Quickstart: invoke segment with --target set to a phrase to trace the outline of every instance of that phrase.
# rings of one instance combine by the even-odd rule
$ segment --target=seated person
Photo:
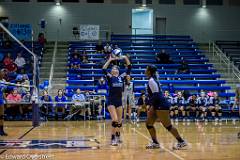
[[[13,63],[14,63],[14,62],[11,56],[11,53],[6,53],[8,54],[4,57],[3,62],[3,63],[5,67]]]
[[[182,94],[182,92],[177,92],[177,96],[173,99],[173,105],[170,109],[170,113],[171,117],[175,117],[174,116],[177,118],[178,118],[179,110],[182,114],[183,118],[185,117],[185,100]]]
[[[187,101],[187,106],[186,109],[188,118],[190,115],[190,113],[194,113],[195,114],[195,118],[197,118],[199,113],[199,110],[197,102],[197,96],[195,95],[193,95],[189,97]]]
[[[97,86],[97,90],[96,88],[97,93],[102,95],[104,96],[100,96],[98,100],[98,105],[99,103],[98,108],[98,115],[99,117],[103,116],[101,114],[103,106],[103,103],[104,105],[106,99],[105,96],[107,95],[108,87],[108,86],[105,79],[103,78],[105,77],[101,77],[98,81]]]
[[[72,59],[71,60],[71,64],[70,65],[71,69],[80,69],[80,66],[81,62],[77,54],[74,54]]]
[[[64,115],[66,110],[67,104],[61,103],[62,102],[67,102],[67,98],[64,94],[62,89],[59,89],[58,92],[57,96],[55,96],[55,102],[59,102],[60,103],[56,103],[55,110],[56,115],[58,112],[62,112]]]
[[[24,66],[26,63],[25,59],[23,58],[21,53],[18,53],[16,58],[14,62],[17,66],[19,70],[20,69],[25,67]]]
[[[157,54],[156,58],[156,62],[159,64],[168,64],[173,63],[170,59],[169,53],[168,55],[165,50],[161,50],[161,52]]]
[[[47,90],[45,90],[44,89],[43,94],[40,99],[43,104],[42,105],[40,108],[40,109],[43,114],[43,115],[47,117],[47,116],[49,113],[49,111],[53,112],[53,106],[51,102],[53,102],[52,99],[53,98],[49,95]]]
[[[7,102],[7,112],[8,114],[13,116],[17,116],[17,114],[23,115],[23,111],[22,106],[20,103],[21,103],[22,99],[21,95],[19,94],[17,88],[13,88],[13,89],[10,94],[8,94],[6,98]]]
[[[167,91],[164,91],[164,96],[168,101],[171,105],[173,101],[173,97],[170,95],[169,91],[165,90]]]
[[[209,110],[211,113],[213,118],[217,121],[218,119],[216,117],[216,113],[221,120],[222,112],[222,110],[220,104],[220,97],[219,99],[218,94],[217,92],[213,92],[213,93],[209,98],[208,103],[209,101],[208,106]]]
[[[4,69],[5,67],[7,71],[10,72],[16,72],[18,68],[17,69],[17,65],[16,65],[11,57],[11,55],[9,52],[6,57],[5,57],[3,61]]]
[[[30,92],[28,90],[24,96],[23,95],[22,102],[27,104],[23,104],[23,113],[27,119],[27,114],[28,114],[32,112],[32,97]]]
[[[86,51],[84,50],[80,55],[80,59],[82,63],[88,63],[88,56]]]
[[[86,111],[86,104],[87,100],[86,97],[80,89],[79,88],[75,91],[77,92],[72,96],[72,102],[74,102],[74,104],[71,108],[70,110],[70,114],[76,113],[80,114],[84,114],[81,116],[84,116]],[[89,108],[88,111],[90,110]],[[91,115],[90,113],[89,115]]]
[[[139,120],[139,119],[141,112],[147,113],[147,111],[149,107],[149,103],[148,99],[145,94],[146,93],[142,93],[138,100],[137,105],[137,118],[136,116],[138,122]]]
[[[206,122],[208,120],[206,119],[205,119],[207,115],[208,109],[207,104],[208,106],[208,99],[205,93],[205,92],[202,91],[200,94],[200,97],[198,97],[197,102],[199,110],[201,114],[201,117],[204,121],[204,118]]]
[[[26,64],[24,66],[25,73],[33,73],[33,64],[30,60],[26,60]]]
[[[105,43],[107,44],[104,46],[104,53],[105,53],[107,57],[106,56],[107,60],[109,56],[112,52],[112,47],[109,43]]]
[[[189,74],[190,73],[190,69],[188,63],[187,62],[183,60],[181,63],[180,67],[178,69],[177,73],[180,74]]]
[[[98,81],[97,86],[97,93],[107,93],[108,87],[108,86],[105,79],[103,78],[105,77],[101,77]]]

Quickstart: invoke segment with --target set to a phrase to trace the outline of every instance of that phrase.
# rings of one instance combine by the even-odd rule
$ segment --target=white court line
[[[161,148],[175,157],[180,160],[184,160],[184,158],[183,158],[177,154],[166,148],[162,146],[161,147]],[[130,128],[140,135],[146,139],[150,141],[151,141],[151,139],[142,133],[137,130],[138,129],[132,128]]]

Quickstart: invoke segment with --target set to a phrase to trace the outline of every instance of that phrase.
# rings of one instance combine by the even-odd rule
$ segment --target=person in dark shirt
[[[204,119],[207,117],[208,108],[207,104],[208,106],[208,99],[205,92],[201,92],[200,95],[200,97],[198,97],[197,102],[199,109],[200,113],[201,111],[201,116],[202,120],[208,121],[206,120],[208,119]]]
[[[159,64],[169,64],[173,62],[170,60],[170,58],[169,54],[167,54],[165,50],[161,50],[161,52],[157,54],[156,58],[156,62]]]
[[[178,69],[177,73],[180,74],[189,74],[190,73],[190,69],[188,63],[187,62],[183,60],[181,63],[180,67]]]
[[[136,116],[137,120],[138,123],[141,112],[143,112],[147,113],[147,111],[149,107],[148,99],[147,98],[145,94],[146,93],[142,93],[138,100],[137,105],[137,118]]]
[[[130,74],[131,69],[131,65],[129,59],[125,56],[119,57],[121,58],[117,57],[114,58],[110,56],[110,57],[103,67],[103,72],[105,75],[108,82],[109,88],[109,96],[107,97],[108,103],[108,109],[110,113],[112,120],[112,132],[111,145],[116,146],[119,144],[117,143],[121,143],[120,136],[120,130],[122,126],[122,115],[123,111],[122,104],[122,95],[124,83],[125,76]],[[121,60],[119,59],[124,59],[128,67],[126,73],[124,73],[120,75],[118,66],[113,66],[110,73],[107,72],[107,69],[111,62],[117,60]]]
[[[189,97],[187,101],[187,109],[186,107],[187,113],[188,118],[190,116],[190,112],[191,113],[195,114],[196,119],[197,118],[199,113],[199,110],[197,102],[197,96],[195,95],[193,95]]]
[[[217,92],[213,92],[213,94],[209,97],[209,101],[208,106],[210,107],[208,107],[211,113],[213,118],[215,118],[215,121],[219,120],[218,119],[219,117],[220,122],[221,121],[222,111],[222,109],[220,105],[220,97],[219,99],[218,94]],[[218,115],[218,118],[217,119],[216,114]]]

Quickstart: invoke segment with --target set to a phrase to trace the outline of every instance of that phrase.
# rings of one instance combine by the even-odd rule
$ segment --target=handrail
[[[49,82],[48,93],[49,91],[52,87],[52,82],[53,76],[55,65],[55,60],[57,49],[57,41],[55,41],[54,48],[53,52],[52,61],[50,72],[49,77]]]
[[[209,46],[209,52],[212,51],[213,56],[218,56],[220,61],[221,66],[223,64],[227,66],[228,75],[231,75],[238,79],[239,83],[240,81],[240,72],[239,70],[231,61],[222,51],[214,42],[211,43],[210,41]]]

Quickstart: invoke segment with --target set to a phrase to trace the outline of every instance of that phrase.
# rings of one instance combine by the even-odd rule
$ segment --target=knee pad
[[[213,108],[209,111],[214,112],[216,112],[216,110],[217,109]]]
[[[169,132],[171,130],[173,126],[171,125],[167,127],[165,127]]]
[[[122,127],[122,123],[118,123],[118,128]]]
[[[146,124],[146,128],[149,130],[155,128],[151,125]]]
[[[118,122],[113,121],[112,123],[112,127],[116,128],[117,126],[118,128]]]
[[[222,113],[222,109],[221,108],[216,112],[221,113]]]

